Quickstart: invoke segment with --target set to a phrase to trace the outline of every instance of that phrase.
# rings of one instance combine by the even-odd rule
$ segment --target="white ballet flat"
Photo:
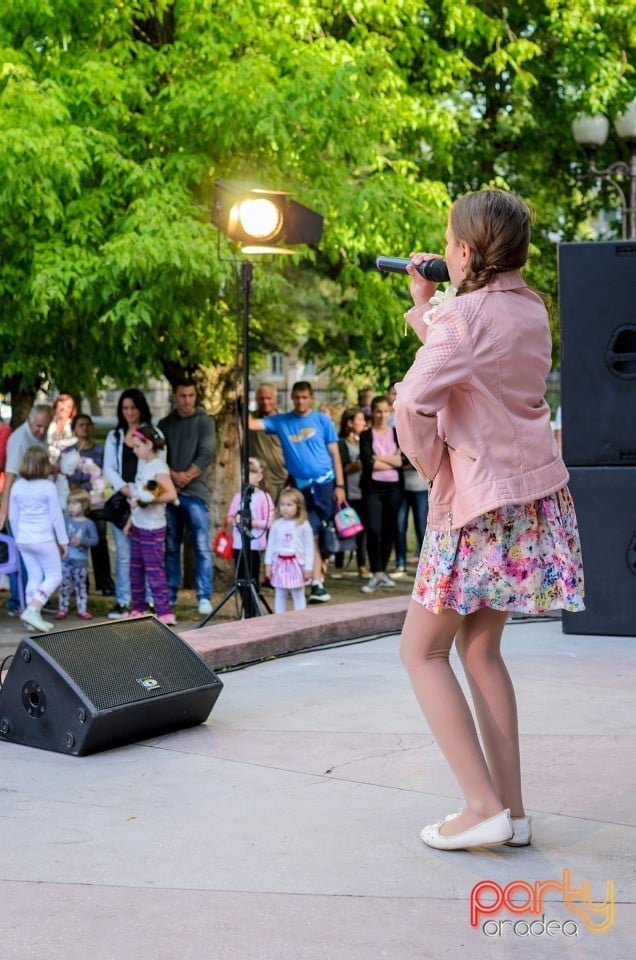
[[[531,825],[532,819],[531,815],[518,818],[511,818],[513,830],[513,837],[505,843],[510,846],[519,847],[530,845],[532,838],[532,827]]]
[[[427,826],[421,831],[420,836],[424,843],[434,848],[444,850],[456,850],[479,846],[493,846],[507,843],[513,836],[513,830],[509,810],[505,810],[456,835],[448,836],[440,834],[440,828],[446,820]]]
[[[513,830],[513,835],[511,839],[506,841],[506,845],[520,847],[530,845],[532,838],[532,816],[525,816],[517,818],[511,817],[511,821]],[[448,821],[456,818],[464,811],[463,810],[450,814],[444,819]]]

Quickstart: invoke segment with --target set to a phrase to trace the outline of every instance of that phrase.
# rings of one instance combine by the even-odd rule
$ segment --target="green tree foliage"
[[[251,337],[254,351],[281,350],[307,336],[307,349],[347,385],[369,379],[381,385],[399,377],[416,346],[412,337],[404,341],[400,316],[407,299],[405,280],[380,276],[373,267],[376,254],[406,255],[413,249],[440,250],[447,208],[457,194],[494,183],[519,191],[536,207],[539,225],[530,279],[549,296],[555,296],[555,237],[573,238],[599,200],[574,181],[577,148],[569,136],[569,122],[579,109],[616,113],[635,95],[633,57],[635,33],[633,4],[622,0],[530,0],[508,4],[405,0],[211,0],[5,0],[0,11],[0,389],[31,395],[43,381],[93,395],[105,377],[137,384],[148,374],[203,369],[216,372],[220,397],[240,344],[236,325],[236,253],[208,222],[215,177],[234,178],[291,191],[298,200],[326,215],[321,247],[257,265],[252,300]]]

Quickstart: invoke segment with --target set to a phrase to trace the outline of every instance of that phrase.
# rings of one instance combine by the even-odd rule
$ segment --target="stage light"
[[[260,199],[247,199],[234,204],[230,212],[230,223],[233,229],[239,228],[247,236],[256,241],[269,241],[280,235],[284,216],[278,206],[269,199],[262,198]]]
[[[267,190],[238,181],[216,180],[211,218],[213,224],[229,238],[242,244],[243,253],[291,253],[294,251],[281,249],[278,244],[316,244],[321,240],[323,220],[321,215],[289,198],[289,193]]]
[[[230,239],[240,243],[242,254],[293,254],[293,250],[277,245],[283,242],[290,244],[318,244],[322,234],[323,216],[290,199],[286,192],[266,190],[236,181],[216,180],[210,221]],[[201,622],[198,627],[203,627],[230,598],[237,595],[241,598],[241,612],[245,618],[263,614],[263,607],[272,613],[251,574],[251,568],[246,559],[250,554],[249,538],[244,533],[250,522],[249,499],[254,490],[249,483],[248,409],[249,387],[249,320],[253,265],[249,259],[240,261],[240,272],[242,295],[242,329],[243,339],[241,437],[242,504],[240,529],[242,544],[233,585],[221,600]]]

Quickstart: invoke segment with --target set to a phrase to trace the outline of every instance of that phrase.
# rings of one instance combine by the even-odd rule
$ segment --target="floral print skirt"
[[[436,614],[449,607],[464,616],[485,607],[503,611],[537,614],[560,608],[574,612],[583,610],[584,585],[580,542],[574,506],[568,487],[535,502],[504,506],[479,517],[457,530],[439,531],[427,528],[423,543],[412,598]]]

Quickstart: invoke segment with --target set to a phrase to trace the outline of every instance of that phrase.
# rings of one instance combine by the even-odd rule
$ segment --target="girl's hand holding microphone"
[[[411,278],[410,287],[410,293],[416,307],[427,304],[434,295],[437,285],[441,278],[437,269],[426,268],[426,272],[416,269],[423,264],[427,264],[436,261],[443,261],[442,257],[428,253],[411,253],[410,263],[406,267],[406,271]]]

